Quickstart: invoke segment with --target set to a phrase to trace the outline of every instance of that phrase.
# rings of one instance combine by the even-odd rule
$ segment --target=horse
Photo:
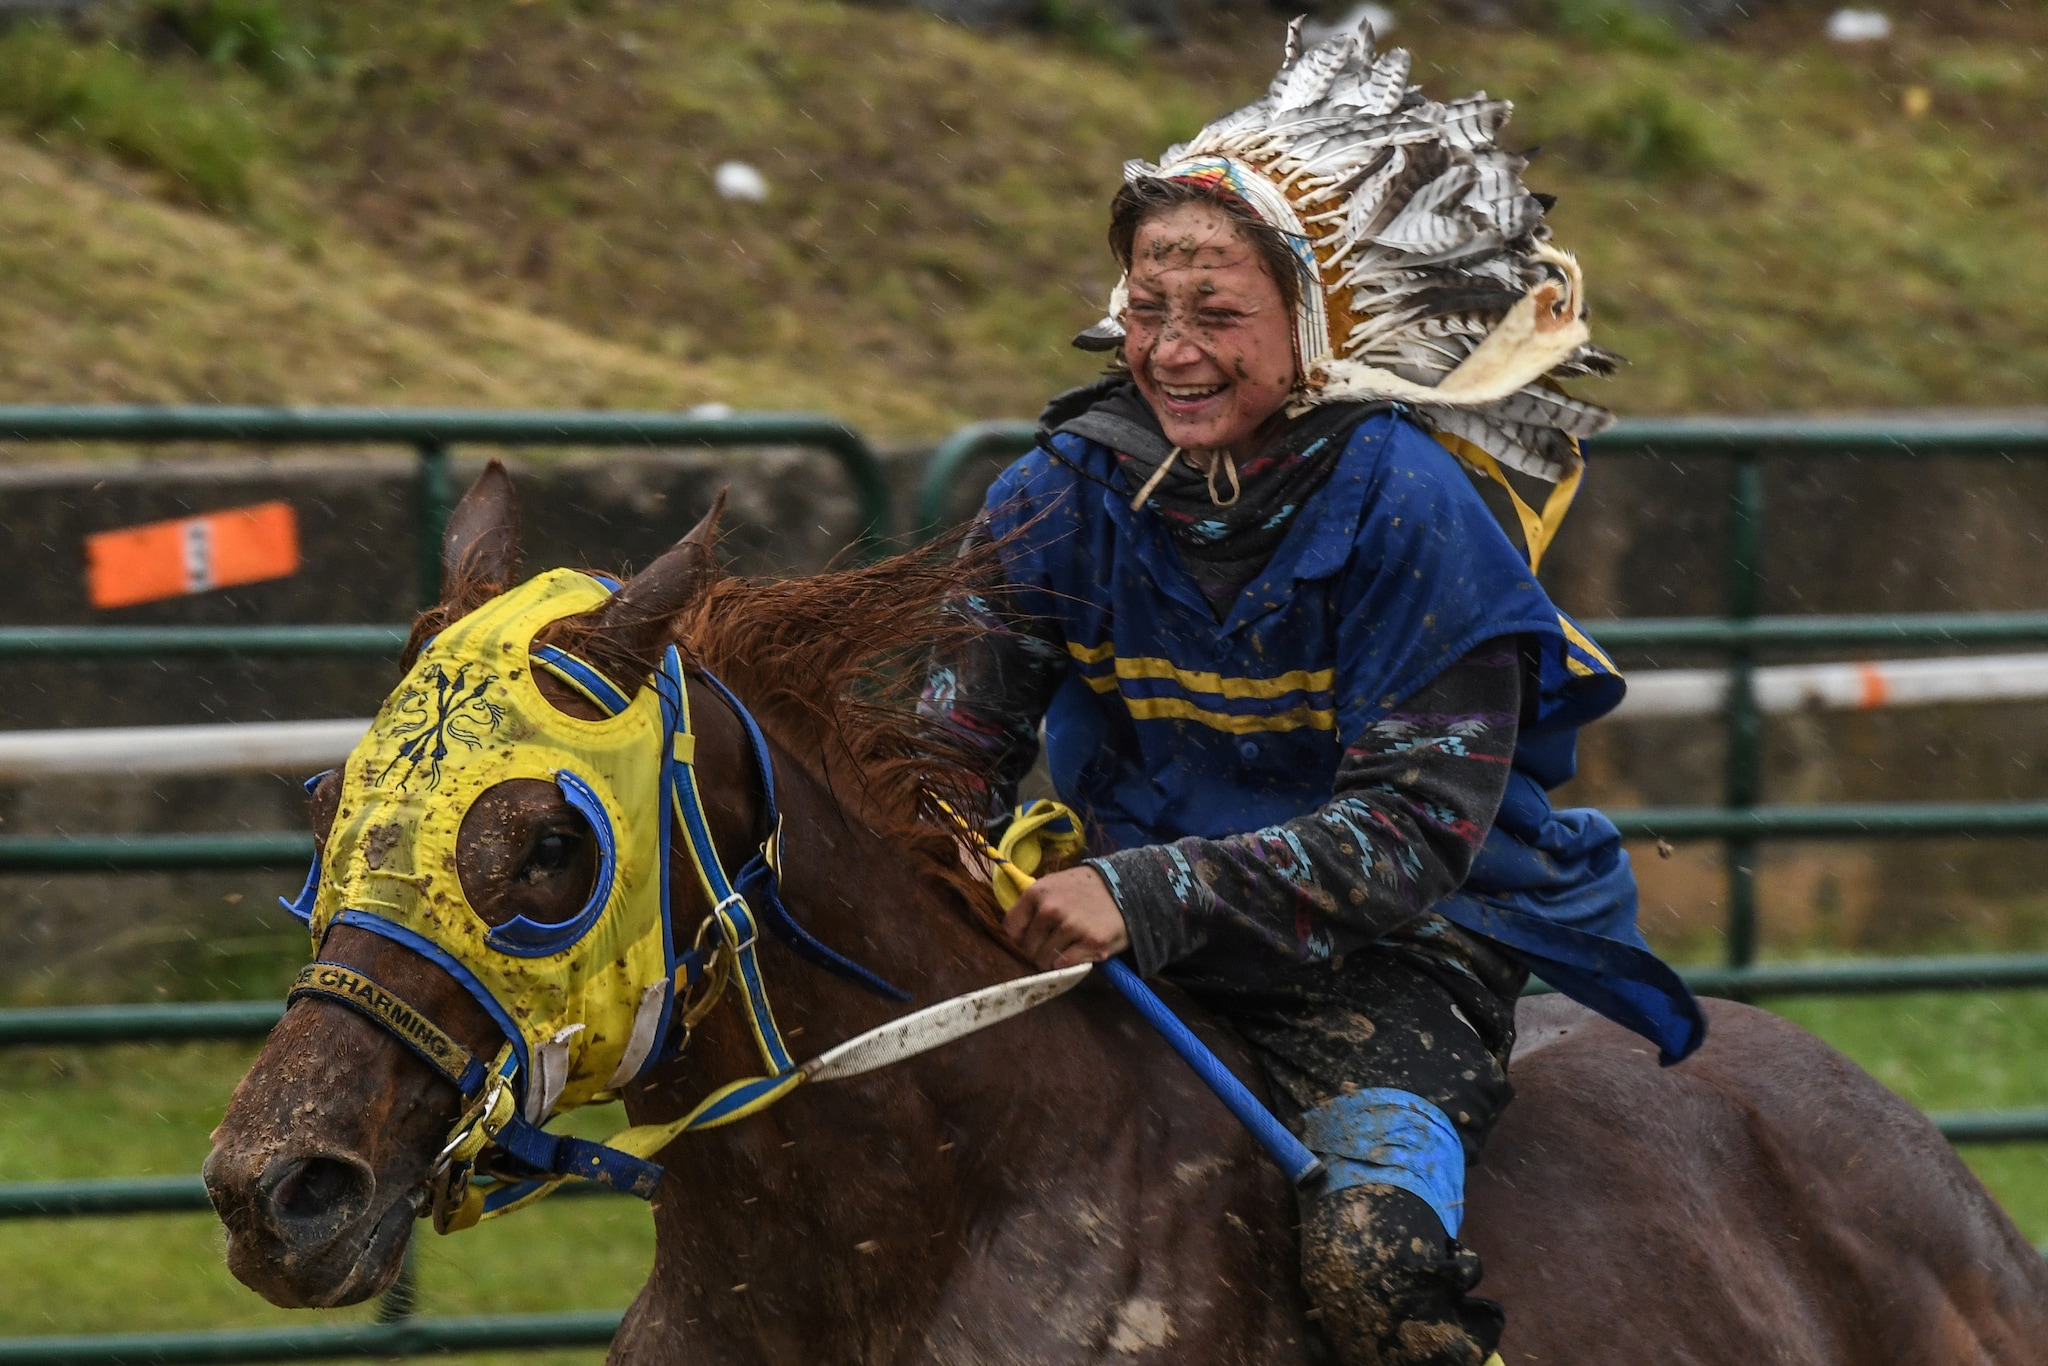
[[[1328,1360],[1300,1285],[1294,1192],[1211,1095],[1112,990],[1090,983],[1023,1016],[862,1078],[800,1087],[779,1105],[727,1127],[682,1136],[660,1154],[654,1266],[611,1346],[611,1361],[634,1366],[772,1362],[1174,1363],[1292,1366]],[[1821,1041],[1758,1008],[1710,1001],[1708,1042],[1686,1063],[1660,1068],[1651,1045],[1557,996],[1524,1000],[1511,1073],[1518,1095],[1469,1178],[1465,1229],[1508,1316],[1508,1365],[1915,1366],[2048,1362],[2048,1270],[1927,1119]],[[687,650],[708,821],[721,858],[737,861],[763,840],[759,775],[739,716],[701,674],[714,670],[765,726],[783,802],[783,897],[807,930],[903,985],[920,1006],[1020,975],[1023,962],[992,927],[992,901],[929,806],[953,759],[913,706],[917,652],[945,633],[959,574],[929,552],[777,583],[724,577],[710,552],[714,515],[560,636],[615,679],[646,678],[670,640]],[[462,1107],[456,1088],[376,1024],[324,998],[292,1003],[233,1096],[203,1171],[236,1277],[278,1306],[341,1306],[378,1294],[396,1278],[439,1149]],[[487,923],[577,905],[591,876],[571,811],[554,785],[517,779],[485,793],[463,823],[458,860],[470,904]],[[453,512],[442,549],[445,599],[420,618],[412,647],[516,581],[517,507],[509,479],[494,464]],[[449,973],[403,944],[342,924],[320,953],[383,982],[482,1059],[500,1047],[499,1027]],[[896,1017],[903,1008],[826,974],[763,935],[758,959],[792,1048],[817,1052]],[[722,1006],[623,1095],[635,1124],[673,1120],[719,1083],[747,1073],[754,1048],[740,1009]],[[1247,1084],[1261,1085],[1245,1046],[1181,997],[1188,1021]],[[312,820],[323,841],[335,802],[332,778],[314,790]],[[554,686],[547,697],[572,715],[595,716],[585,699]],[[678,902],[679,923],[710,908]]]

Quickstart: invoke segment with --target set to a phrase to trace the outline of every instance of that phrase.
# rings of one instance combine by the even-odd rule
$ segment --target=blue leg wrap
[[[1437,1214],[1448,1234],[1455,1237],[1462,1223],[1465,1167],[1463,1145],[1453,1124],[1440,1108],[1416,1094],[1389,1088],[1373,1088],[1337,1096],[1302,1115],[1302,1141],[1326,1163],[1325,1195],[1365,1184],[1389,1185],[1418,1196]]]

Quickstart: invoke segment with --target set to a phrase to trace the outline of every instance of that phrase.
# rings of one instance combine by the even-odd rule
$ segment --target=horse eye
[[[529,881],[567,871],[573,864],[582,847],[582,839],[576,833],[550,832],[541,836],[528,856],[520,875]]]

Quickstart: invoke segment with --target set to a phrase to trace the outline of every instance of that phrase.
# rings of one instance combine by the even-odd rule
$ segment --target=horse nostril
[[[355,1162],[318,1156],[294,1161],[289,1159],[282,1175],[272,1189],[269,1202],[279,1223],[304,1223],[327,1219],[348,1207],[366,1205],[374,1183],[368,1171]]]

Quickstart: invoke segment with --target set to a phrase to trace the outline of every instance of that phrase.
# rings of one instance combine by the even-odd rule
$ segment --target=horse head
[[[667,888],[665,716],[688,699],[676,664],[674,696],[654,696],[673,621],[715,572],[712,544],[720,503],[682,541],[615,592],[564,570],[513,586],[518,564],[517,506],[509,476],[494,461],[452,514],[442,550],[444,601],[423,615],[407,652],[407,673],[346,765],[311,785],[311,817],[321,855],[295,909],[313,927],[316,959],[215,1132],[204,1181],[227,1230],[228,1265],[239,1280],[283,1307],[340,1306],[376,1295],[396,1277],[414,1221],[440,1196],[476,1213],[474,1191],[449,1190],[451,1132],[471,1114],[469,1134],[538,1131],[551,1114],[624,1087],[647,1065],[669,1021],[674,945],[663,943]],[[722,831],[751,829],[751,783],[739,780],[706,814]],[[705,763],[747,764],[744,744],[717,725],[702,741]],[[534,665],[551,640],[574,648],[555,672]],[[608,679],[619,679],[617,716],[603,704]],[[551,1176],[514,1160],[501,1171]]]

